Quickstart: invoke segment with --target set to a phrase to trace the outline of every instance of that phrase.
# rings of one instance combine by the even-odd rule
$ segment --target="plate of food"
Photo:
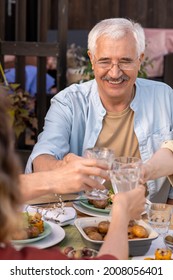
[[[108,217],[89,217],[79,218],[75,220],[75,225],[79,231],[86,245],[91,248],[98,250],[103,243],[108,229],[111,218],[110,216]],[[139,220],[129,224],[128,232],[129,240],[129,255],[132,256],[136,256],[143,255],[147,252],[150,247],[152,241],[158,237],[158,233],[157,233],[146,223],[142,220]]]
[[[112,198],[114,194],[113,193],[111,189],[109,192],[108,198],[100,200],[94,199],[86,199],[85,197],[81,196],[76,199],[79,201],[75,201],[73,204],[74,208],[82,213],[86,214],[90,216],[98,217],[102,216],[106,216],[110,215],[112,206]],[[143,216],[146,212],[146,205],[145,207],[145,211],[142,214]]]
[[[33,247],[41,249],[43,249],[51,247],[59,243],[63,240],[65,236],[65,232],[63,228],[57,224],[56,224],[52,222],[47,222],[47,224],[49,224],[51,228],[51,233],[47,236],[45,238],[32,242],[25,244],[20,243],[16,244],[14,244],[12,243],[16,250],[20,250],[22,248],[26,246],[29,247]]]
[[[78,211],[89,216],[96,217],[103,217],[101,216],[107,217],[109,214],[108,213],[100,212],[96,210],[96,212],[93,208],[93,210],[83,206],[83,205],[80,204],[80,202],[74,202],[73,205],[74,208]]]
[[[51,232],[51,226],[46,222],[42,220],[42,218],[41,214],[37,213],[34,213],[22,212],[20,222],[18,228],[14,234],[13,235],[12,240],[12,244],[26,244],[35,242],[40,240],[48,236]]]
[[[80,201],[80,205],[81,205],[86,208],[90,210],[95,211],[100,213],[109,214],[111,210],[112,204],[108,199],[103,199],[105,200],[92,200]]]
[[[80,200],[73,203],[74,208],[82,213],[86,214],[90,216],[100,217],[101,216],[108,216],[110,213],[112,205],[112,201],[111,196],[112,196],[112,192],[110,192],[110,194],[108,197],[108,198],[102,200],[92,199],[84,199],[84,197],[81,197],[77,200]]]
[[[35,242],[40,240],[48,236],[51,232],[51,230],[52,230],[50,225],[46,222],[44,222],[44,231],[41,233],[36,237],[24,239],[14,240],[13,238],[12,243],[15,244],[26,244]]]

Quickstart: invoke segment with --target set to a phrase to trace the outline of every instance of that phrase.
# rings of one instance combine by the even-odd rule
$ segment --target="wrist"
[[[118,219],[122,220],[125,224],[129,222],[130,218],[129,214],[128,207],[127,203],[123,202],[122,199],[116,199],[118,200],[114,201],[113,207],[111,213],[112,217],[115,221],[116,222],[118,216]]]
[[[154,179],[155,173],[154,165],[152,164],[151,164],[150,160],[148,161],[147,162],[143,164],[142,171],[141,183],[144,184],[149,180],[151,180],[153,177]]]

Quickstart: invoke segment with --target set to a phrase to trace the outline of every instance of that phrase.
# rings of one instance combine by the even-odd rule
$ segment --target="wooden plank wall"
[[[172,18],[173,12],[173,1],[167,0],[69,0],[68,29],[84,29],[89,30],[100,20],[111,17],[126,17],[131,18],[141,23],[143,27],[154,28],[173,28],[173,22]],[[50,24],[50,28],[52,29],[56,28],[56,21],[57,15],[56,10],[57,0],[52,0],[53,6],[52,4],[53,10],[51,11]]]

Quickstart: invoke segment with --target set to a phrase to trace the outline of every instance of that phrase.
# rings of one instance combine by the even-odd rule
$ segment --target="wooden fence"
[[[47,38],[49,13],[52,1],[46,0],[38,0],[37,3],[38,6],[37,11],[37,41],[33,42],[27,42],[26,37],[27,27],[26,29],[27,0],[16,0],[15,11],[15,37],[13,41],[5,41],[5,17],[7,6],[6,7],[7,1],[0,0],[0,59],[3,66],[4,64],[4,55],[14,55],[16,59],[15,67],[16,71],[16,81],[20,84],[22,88],[25,88],[25,58],[29,56],[34,56],[37,60],[37,109],[36,113],[38,121],[38,134],[42,129],[47,108],[47,100],[48,98],[46,94],[46,57],[51,56],[56,57],[58,61],[57,66],[56,84],[59,90],[65,87],[66,83],[66,59],[67,23],[68,19],[67,15],[68,11],[68,0],[57,0],[58,4],[56,12],[57,14],[57,36],[58,40],[54,43],[47,42]],[[32,12],[30,15],[32,19]]]

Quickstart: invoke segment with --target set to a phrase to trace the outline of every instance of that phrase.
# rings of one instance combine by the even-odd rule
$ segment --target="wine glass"
[[[119,192],[125,192],[135,188],[138,185],[141,174],[142,161],[139,158],[135,157],[121,156],[123,157],[115,157],[115,158],[112,164],[111,170],[109,170],[110,178],[114,192],[115,194]]]
[[[108,165],[109,168],[111,168],[113,160],[114,160],[115,156],[115,154],[113,150],[108,148],[102,147],[104,148],[95,147],[93,148],[89,148],[85,150],[83,156],[86,158],[92,158],[101,160]],[[105,188],[104,190],[96,189],[91,190],[93,191],[87,191],[85,192],[85,196],[89,199],[95,199],[100,200],[108,198],[108,189]],[[100,182],[100,184],[103,184],[105,181],[105,179],[98,176],[90,176],[94,179]]]

